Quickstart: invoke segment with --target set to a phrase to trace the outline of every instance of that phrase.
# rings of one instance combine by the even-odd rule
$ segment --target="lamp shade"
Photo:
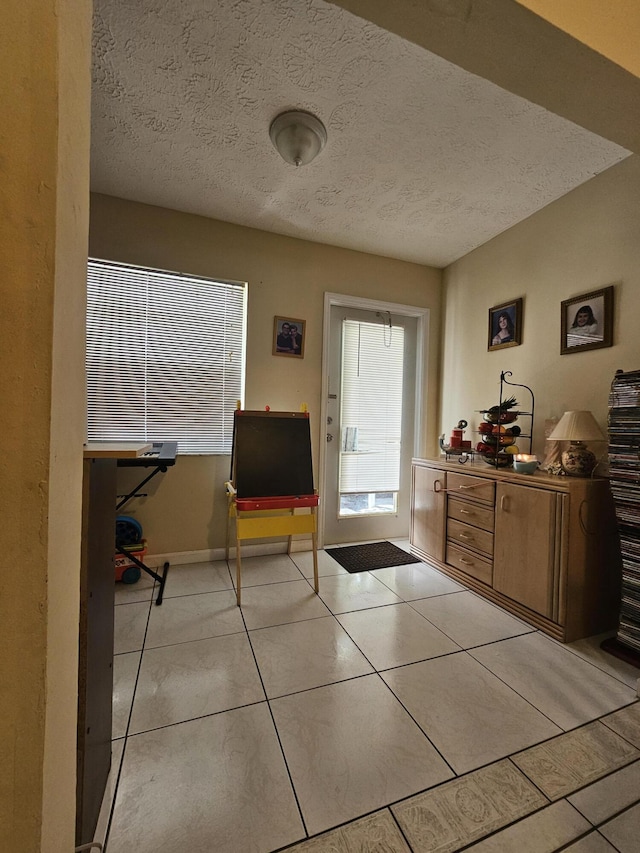
[[[590,411],[569,411],[564,413],[561,419],[548,437],[548,440],[574,441],[603,441],[607,439],[602,432],[594,417]]]
[[[590,476],[595,469],[597,462],[595,455],[582,443],[586,441],[602,441],[606,439],[591,412],[587,411],[571,411],[565,413],[549,436],[548,440],[567,441],[571,444],[561,455],[562,467],[565,473],[571,476]]]

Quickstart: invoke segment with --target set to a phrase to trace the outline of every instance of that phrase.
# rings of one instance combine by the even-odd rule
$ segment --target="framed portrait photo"
[[[489,309],[488,340],[488,350],[490,351],[520,345],[522,338],[522,325],[523,301],[521,297]]]
[[[614,287],[612,285],[602,289],[586,293],[561,302],[561,354],[565,354],[613,346],[613,301]]]
[[[305,320],[274,316],[273,341],[272,355],[300,358],[304,358],[305,336]]]

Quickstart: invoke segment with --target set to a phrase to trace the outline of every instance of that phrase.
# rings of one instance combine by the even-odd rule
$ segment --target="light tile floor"
[[[640,703],[636,700],[639,670],[599,650],[600,636],[564,647],[423,563],[349,575],[325,552],[320,553],[320,597],[313,594],[310,552],[243,559],[243,608],[236,608],[232,574],[225,561],[171,567],[162,607],[153,606],[151,583],[117,587],[115,622],[113,764],[97,834],[109,853],[268,853],[281,849],[306,853],[451,853],[458,850],[539,853],[566,850],[575,853],[636,853],[640,848]]]

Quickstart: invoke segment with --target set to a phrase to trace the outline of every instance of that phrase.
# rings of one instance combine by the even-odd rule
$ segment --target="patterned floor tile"
[[[467,849],[469,853],[554,853],[570,842],[581,837],[590,828],[590,824],[565,800],[553,804]]]
[[[289,849],[288,853],[348,853],[411,853],[389,811],[383,810],[317,837],[296,845]]]
[[[423,793],[391,808],[413,850],[437,853],[451,853],[526,815],[547,804],[547,799],[506,759]]]
[[[552,800],[557,800],[623,766],[640,757],[639,752],[598,721],[533,747],[512,757],[513,762]]]
[[[607,726],[640,749],[640,701],[633,704],[603,718],[602,722]]]

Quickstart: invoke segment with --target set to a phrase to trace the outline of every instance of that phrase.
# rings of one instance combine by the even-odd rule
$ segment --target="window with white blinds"
[[[177,441],[180,454],[227,454],[231,452],[233,412],[244,393],[246,286],[90,259],[88,266],[86,366],[88,399],[88,441]]]
[[[343,324],[342,380],[341,405],[341,442],[339,488],[341,494],[372,492],[393,492],[399,490],[402,414],[404,342],[404,329],[400,326],[383,326],[379,323],[370,323],[344,319]]]

